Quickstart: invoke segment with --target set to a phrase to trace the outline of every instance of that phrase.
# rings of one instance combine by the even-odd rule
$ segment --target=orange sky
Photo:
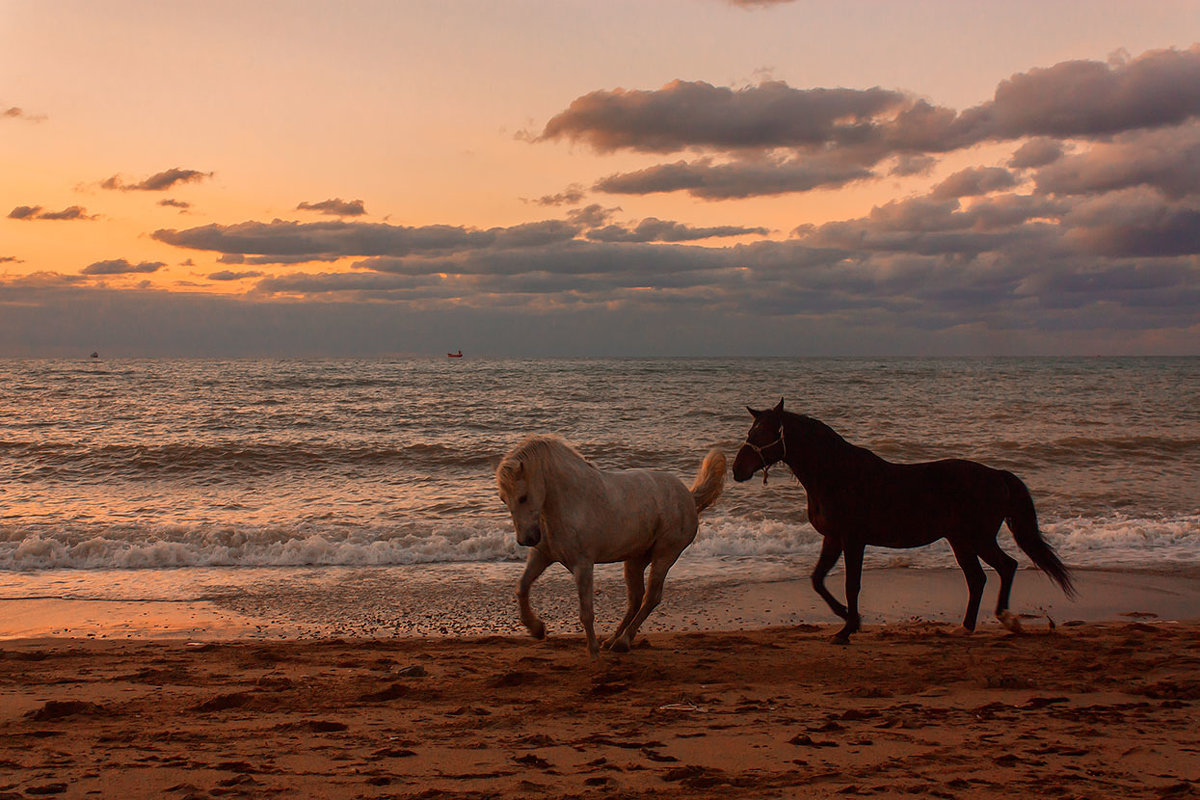
[[[772,79],[795,89],[883,87],[958,112],[991,100],[1001,80],[1076,58],[1102,62],[1113,54],[1191,47],[1187,32],[1200,31],[1200,2],[1017,2],[1004,4],[843,2],[779,2],[747,7],[719,0],[596,3],[218,2],[16,2],[0,1],[0,171],[0,281],[51,272],[91,287],[148,286],[167,291],[252,294],[255,278],[222,282],[208,276],[238,268],[216,251],[181,248],[153,238],[154,231],[282,220],[316,223],[340,218],[297,207],[332,200],[361,201],[365,212],[343,222],[490,229],[565,218],[572,205],[540,205],[534,200],[576,187],[585,192],[575,209],[594,203],[608,210],[608,223],[631,226],[650,217],[699,228],[726,226],[769,231],[696,241],[703,248],[790,238],[796,226],[865,217],[878,205],[923,194],[965,166],[1003,166],[1023,139],[979,144],[943,153],[924,173],[908,177],[889,176],[832,187],[711,201],[681,191],[620,195],[594,191],[593,184],[609,176],[712,155],[693,145],[674,152],[596,151],[584,140],[532,141],[549,121],[588,93],[621,89],[652,91],[678,80],[744,89]],[[359,271],[359,257],[255,267],[260,276]],[[196,177],[161,190],[122,189],[173,169],[192,171]],[[78,278],[88,265],[122,261],[153,270]],[[76,206],[82,219],[53,219]],[[23,219],[8,214],[21,208],[39,209]]]

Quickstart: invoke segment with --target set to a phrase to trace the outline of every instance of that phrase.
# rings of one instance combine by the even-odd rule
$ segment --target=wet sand
[[[537,642],[525,637],[340,639],[211,642],[50,639],[0,642],[0,797],[330,798],[645,797],[944,797],[1174,798],[1200,792],[1200,625],[1134,621],[1063,625],[1029,620],[1019,636],[993,626],[971,636],[957,636],[953,625],[927,622],[874,626],[844,648],[829,643],[832,625],[730,632],[652,633],[630,653],[590,662],[576,634]]]
[[[192,570],[173,576],[176,584],[192,581],[196,587],[164,591],[162,571],[62,572],[10,580],[0,600],[0,640],[29,637],[258,639],[356,637],[461,637],[523,634],[512,594],[522,567],[515,563],[295,570]],[[808,584],[808,560],[780,559],[772,562],[696,562],[678,565],[668,578],[663,602],[644,626],[645,633],[746,630],[837,621]],[[1194,570],[1155,572],[1075,570],[1078,598],[1069,599],[1041,573],[1027,568],[1018,573],[1012,596],[1013,612],[1048,623],[1121,621],[1135,615],[1158,620],[1200,620],[1200,575]],[[867,569],[860,601],[866,627],[917,621],[959,623],[968,597],[959,569]],[[578,604],[574,586],[565,570],[553,568],[533,587],[533,603],[554,635],[578,633]],[[601,630],[613,627],[624,612],[625,593],[620,565],[600,565],[596,578],[596,623]],[[998,581],[993,574],[986,587],[979,624],[991,627]],[[834,572],[827,583],[841,597],[843,574]]]

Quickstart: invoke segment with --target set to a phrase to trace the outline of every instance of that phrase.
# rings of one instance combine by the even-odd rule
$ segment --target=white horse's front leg
[[[597,657],[599,653],[599,646],[594,630],[593,576],[594,570],[592,562],[578,562],[573,570],[579,596],[580,608],[580,619],[586,635],[589,654],[593,657]]]
[[[529,600],[530,587],[553,561],[538,549],[533,547],[528,555],[525,569],[521,578],[516,592],[521,620],[533,636],[538,639],[544,639],[546,635],[544,623],[532,610]]]

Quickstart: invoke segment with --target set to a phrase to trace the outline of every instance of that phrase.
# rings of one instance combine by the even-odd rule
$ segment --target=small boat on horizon
[[[447,358],[461,358],[464,356],[460,348],[457,352],[453,353],[447,353]]]

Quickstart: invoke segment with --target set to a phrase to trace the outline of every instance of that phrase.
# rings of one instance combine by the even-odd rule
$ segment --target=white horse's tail
[[[698,513],[702,512],[716,501],[722,492],[724,485],[727,459],[719,449],[713,449],[705,457],[691,490]]]

